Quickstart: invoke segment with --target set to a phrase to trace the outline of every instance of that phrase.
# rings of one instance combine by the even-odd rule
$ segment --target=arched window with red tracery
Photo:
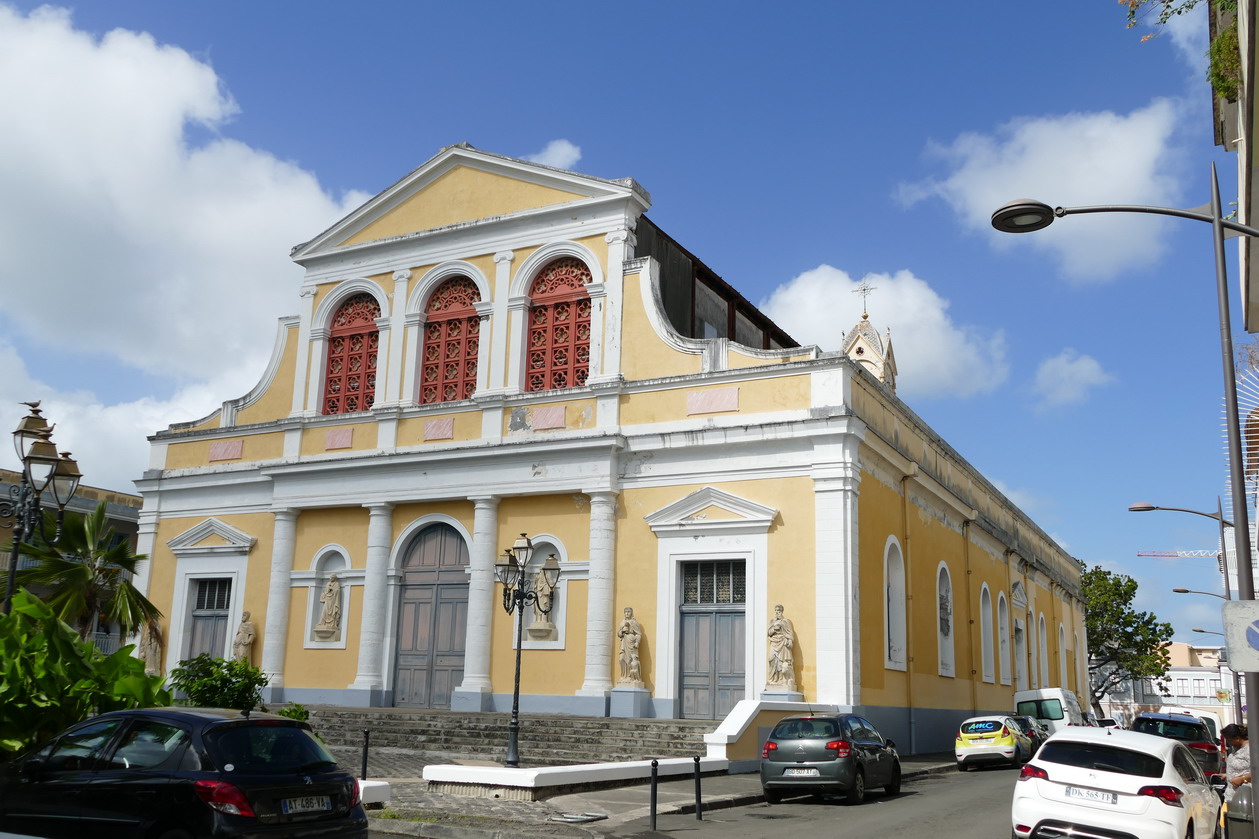
[[[328,343],[323,414],[330,415],[368,410],[374,403],[379,335],[376,322],[381,313],[380,305],[372,295],[363,292],[347,299],[338,309],[332,321]]]
[[[480,320],[474,306],[481,300],[478,288],[470,278],[460,276],[446,280],[432,294],[425,309],[427,320],[421,356],[419,403],[432,404],[470,398],[476,391]]]
[[[530,289],[530,300],[525,391],[532,392],[581,386],[586,382],[589,372],[591,321],[591,301],[586,288],[592,277],[588,267],[578,259],[565,257],[549,263],[534,280]]]

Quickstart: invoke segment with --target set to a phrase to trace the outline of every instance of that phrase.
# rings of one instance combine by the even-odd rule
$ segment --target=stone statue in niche
[[[341,628],[342,606],[342,586],[337,576],[334,572],[329,577],[320,594],[319,599],[321,606],[320,618],[313,631],[319,640],[339,640]]]
[[[794,673],[794,628],[792,622],[784,616],[784,607],[776,604],[774,619],[770,622],[767,634],[770,646],[766,690],[794,692],[796,688]]]
[[[543,574],[539,571],[533,574],[533,590],[537,596],[533,606],[533,619],[526,631],[531,640],[556,640],[557,636],[556,626],[551,619],[551,614],[554,608],[555,589],[546,585]]]
[[[632,607],[625,607],[623,619],[618,628],[620,676],[618,686],[641,688],[645,687],[642,680],[639,648],[642,640],[642,626],[634,617],[634,613]]]
[[[252,663],[252,650],[256,637],[256,631],[249,611],[243,611],[242,619],[238,627],[233,640],[233,658],[248,663]]]
[[[947,637],[951,634],[951,620],[952,616],[951,601],[951,593],[947,590],[942,590],[939,597],[939,615],[940,631],[942,636]]]

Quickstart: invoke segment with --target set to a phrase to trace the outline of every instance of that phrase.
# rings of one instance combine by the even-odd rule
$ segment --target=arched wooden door
[[[459,533],[448,524],[436,524],[421,531],[408,547],[401,564],[402,580],[398,613],[394,703],[398,707],[449,708],[452,691],[462,682],[467,619],[468,583],[465,569],[469,563],[468,547]]]

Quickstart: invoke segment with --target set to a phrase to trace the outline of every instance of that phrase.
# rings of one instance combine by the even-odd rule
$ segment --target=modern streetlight
[[[1202,628],[1192,628],[1192,631],[1196,633],[1216,635],[1224,637],[1224,633],[1206,630]]]
[[[554,554],[549,555],[539,572],[531,576],[526,570],[533,550],[532,542],[523,532],[512,547],[504,550],[502,561],[496,565],[496,577],[503,586],[502,603],[508,614],[517,613],[515,667],[512,708],[508,731],[508,742],[505,766],[515,768],[519,766],[518,742],[519,726],[519,699],[524,606],[534,604],[537,610],[544,615],[549,614],[553,606],[553,595],[562,571]]]
[[[65,508],[76,492],[82,477],[77,465],[68,452],[58,453],[51,439],[52,429],[41,414],[38,401],[22,403],[31,410],[20,421],[13,435],[16,453],[23,466],[19,484],[9,487],[9,499],[0,501],[0,518],[12,520],[12,543],[6,574],[6,589],[2,608],[3,614],[9,614],[16,584],[16,573],[21,544],[30,542],[38,527],[42,528],[41,498],[45,490],[50,491],[58,511],[57,530],[51,542],[59,539]]]
[[[1226,263],[1224,249],[1225,229],[1253,238],[1259,238],[1259,230],[1223,218],[1216,166],[1211,164],[1212,194],[1208,212],[1141,205],[1107,205],[1053,208],[1042,202],[1026,199],[1011,202],[992,213],[991,224],[998,231],[1016,233],[1031,232],[1045,228],[1058,218],[1078,214],[1107,213],[1136,213],[1180,217],[1212,224],[1221,353],[1222,357],[1231,497],[1235,522],[1234,532],[1238,570],[1239,600],[1255,600],[1255,595],[1244,467],[1235,371],[1233,364],[1234,347],[1232,338]],[[1247,672],[1244,678],[1248,698],[1259,697],[1259,673]],[[1247,727],[1259,732],[1259,705],[1250,700],[1247,704]],[[1259,767],[1259,736],[1250,741],[1251,764]]]
[[[1224,579],[1225,594],[1223,599],[1231,599],[1231,586],[1228,575],[1225,527],[1234,528],[1234,524],[1222,516],[1222,502],[1217,495],[1217,512],[1211,513],[1185,508],[1157,506],[1146,503],[1137,503],[1129,506],[1128,510],[1132,512],[1169,511],[1188,513],[1212,519],[1217,521],[1219,529],[1220,550],[1218,556],[1219,567]]]
[[[1226,600],[1231,599],[1217,593],[1194,590],[1182,587],[1175,587],[1171,590],[1175,593],[1187,593],[1196,594],[1215,597]]]

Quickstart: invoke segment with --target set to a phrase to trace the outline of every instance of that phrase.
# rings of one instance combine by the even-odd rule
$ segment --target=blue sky
[[[1213,523],[1191,515],[1127,513],[1133,501],[1210,510],[1226,487],[1221,415],[1221,369],[1209,226],[1149,216],[1075,216],[1031,237],[996,234],[987,223],[992,209],[1013,198],[1034,197],[1055,205],[1138,203],[1193,207],[1209,200],[1209,164],[1219,165],[1225,197],[1234,192],[1236,158],[1213,145],[1204,62],[1205,18],[1189,14],[1150,42],[1126,27],[1123,6],[1091,0],[949,4],[642,2],[629,7],[575,2],[355,3],[119,0],[62,7],[0,1],[0,427],[15,425],[22,400],[40,397],[91,484],[124,490],[147,466],[146,434],[204,414],[254,385],[272,348],[276,318],[296,312],[299,274],[287,252],[452,142],[610,178],[635,177],[653,196],[652,218],[800,340],[833,350],[862,313],[855,283],[869,279],[871,322],[893,331],[901,397],[1081,561],[1122,570],[1142,582],[1140,605],[1173,622],[1180,640],[1207,641],[1189,628],[1219,629],[1218,600],[1170,594],[1173,585],[1219,591],[1212,560],[1137,558],[1137,551],[1214,548]]]

